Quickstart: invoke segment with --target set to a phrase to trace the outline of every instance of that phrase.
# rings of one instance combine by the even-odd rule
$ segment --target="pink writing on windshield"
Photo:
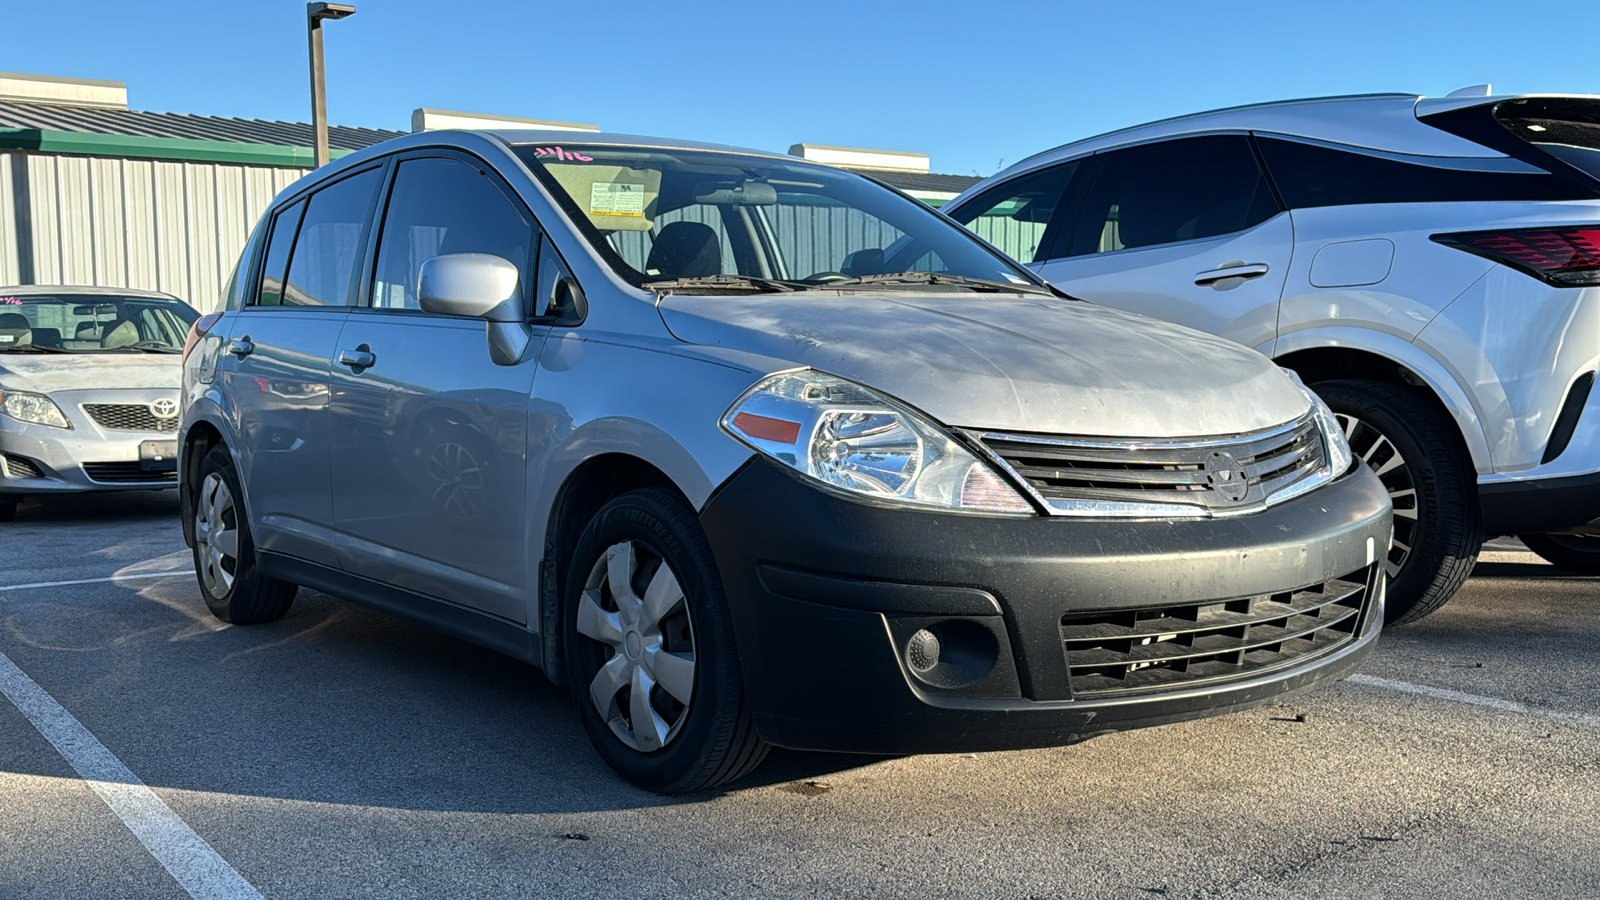
[[[14,297],[0,297],[0,305],[21,305],[21,301]]]
[[[558,160],[569,160],[586,162],[593,161],[591,157],[572,151],[567,151],[558,146],[555,147],[538,147],[534,149],[537,157],[553,156]]]

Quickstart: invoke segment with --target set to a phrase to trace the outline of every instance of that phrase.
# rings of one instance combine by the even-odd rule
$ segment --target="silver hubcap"
[[[645,752],[661,749],[675,738],[686,718],[693,692],[696,661],[692,628],[683,591],[669,565],[638,542],[628,541],[612,545],[589,573],[577,612],[577,632],[602,646],[605,658],[589,687],[590,700],[618,738],[630,748]]]
[[[237,572],[238,528],[237,512],[231,492],[218,474],[213,472],[203,480],[197,500],[195,516],[195,534],[200,581],[212,597],[219,600],[225,599],[231,589]]]
[[[1377,475],[1389,494],[1394,508],[1394,538],[1386,562],[1386,571],[1391,580],[1397,577],[1411,554],[1416,541],[1419,525],[1419,500],[1412,473],[1407,462],[1390,440],[1370,424],[1347,414],[1340,413],[1335,416],[1342,426],[1352,449]]]

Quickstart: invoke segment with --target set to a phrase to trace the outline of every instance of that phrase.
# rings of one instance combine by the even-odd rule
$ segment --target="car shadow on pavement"
[[[192,581],[176,578],[140,585],[96,585],[9,594],[1,647],[150,787],[301,802],[436,812],[569,814],[699,803],[742,791],[812,781],[881,761],[876,757],[777,750],[755,773],[719,791],[666,798],[632,787],[610,772],[589,744],[567,687],[552,684],[532,666],[385,614],[305,590],[287,617],[273,624],[237,628],[211,619]],[[5,751],[0,739],[0,770],[43,775],[61,774],[52,753]]]
[[[28,496],[19,506],[14,521],[5,527],[35,523],[100,522],[124,520],[169,518],[176,524],[178,513],[178,492],[174,490],[148,491],[132,491]]]
[[[1600,580],[1600,576],[1589,575],[1565,569],[1548,563],[1484,561],[1476,564],[1472,572],[1472,577],[1497,578],[1508,578],[1577,581],[1589,581]]]

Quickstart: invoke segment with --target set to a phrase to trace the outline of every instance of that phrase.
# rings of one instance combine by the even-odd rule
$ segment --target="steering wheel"
[[[801,280],[808,282],[818,282],[823,283],[847,280],[852,277],[840,272],[829,270],[815,273]]]
[[[170,345],[166,341],[150,339],[152,340],[142,340],[127,346],[135,348],[170,349]]]

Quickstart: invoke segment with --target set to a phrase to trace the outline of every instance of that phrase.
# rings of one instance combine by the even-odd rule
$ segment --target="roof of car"
[[[1420,95],[1404,93],[1382,93],[1285,100],[1216,109],[1145,123],[1077,140],[1023,159],[992,179],[1003,178],[1064,159],[1126,145],[1183,135],[1235,131],[1276,133],[1395,153],[1445,157],[1499,157],[1503,154],[1424,123],[1417,118],[1418,103],[1426,101]],[[1467,102],[1482,103],[1504,98],[1478,97]]]
[[[176,300],[180,299],[170,294],[157,291],[133,288],[106,286],[69,285],[15,285],[11,286],[0,286],[0,296],[19,296],[65,294],[77,294],[142,297]]]

